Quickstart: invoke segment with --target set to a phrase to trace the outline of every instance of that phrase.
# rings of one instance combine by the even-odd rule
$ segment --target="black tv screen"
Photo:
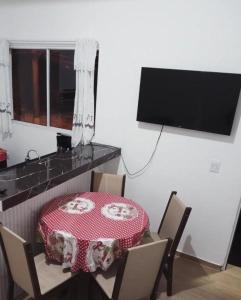
[[[222,73],[184,70],[148,68],[144,67],[141,72],[138,109],[137,114],[137,121],[166,125],[215,133],[227,135],[231,135],[232,126],[241,87],[241,74]]]

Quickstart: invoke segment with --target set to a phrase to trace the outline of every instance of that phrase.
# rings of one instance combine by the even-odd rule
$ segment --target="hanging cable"
[[[156,143],[154,147],[154,149],[149,159],[145,165],[140,169],[134,172],[130,172],[128,168],[127,167],[126,163],[122,154],[121,153],[121,158],[125,169],[127,173],[130,177],[135,177],[142,175],[145,169],[148,167],[152,160],[156,152],[159,141],[163,131],[164,125],[162,125],[160,132],[157,139]]]

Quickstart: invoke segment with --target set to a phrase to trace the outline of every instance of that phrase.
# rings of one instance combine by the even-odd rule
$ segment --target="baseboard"
[[[177,251],[176,254],[177,256],[182,257],[195,262],[203,265],[216,270],[218,271],[222,271],[222,266],[209,262],[193,256],[182,252]]]

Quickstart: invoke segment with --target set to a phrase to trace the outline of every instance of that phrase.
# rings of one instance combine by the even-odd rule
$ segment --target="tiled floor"
[[[165,290],[166,283],[163,277],[160,283],[159,290],[160,294],[158,300],[241,300],[241,269],[230,265],[226,271],[220,272],[181,257],[176,259],[174,269],[174,292],[172,297],[167,297]],[[49,298],[48,300],[89,300],[87,293],[88,289],[88,280],[81,279],[74,288],[73,287],[70,294],[60,295],[55,298]],[[102,300],[100,291],[96,288],[92,288],[92,300]]]
[[[175,262],[174,276],[173,295],[172,297],[167,297],[165,290],[165,282],[164,277],[161,281],[160,286],[160,296],[158,300],[221,300],[241,300],[241,269],[233,266],[229,266],[226,271],[221,272],[199,264],[184,258],[177,258]]]

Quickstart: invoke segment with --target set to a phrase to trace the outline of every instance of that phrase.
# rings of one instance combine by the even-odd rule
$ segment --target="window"
[[[72,128],[72,123],[74,106],[75,88],[75,73],[73,64],[74,58],[74,50],[51,50],[50,53],[50,126],[61,128],[70,129]]]
[[[14,119],[22,121],[27,122],[33,123],[41,125],[47,125],[47,107],[46,74],[46,55],[45,50],[25,50],[21,49],[17,50],[13,49],[12,52],[12,76],[13,88],[14,110]]]
[[[67,129],[71,129],[73,116],[75,92],[75,87],[74,54],[74,49],[52,49],[12,49],[12,70],[13,92],[13,111],[15,120],[41,125]],[[97,77],[98,71],[98,52],[97,52],[95,68],[94,94],[95,98],[95,107],[96,105]]]

